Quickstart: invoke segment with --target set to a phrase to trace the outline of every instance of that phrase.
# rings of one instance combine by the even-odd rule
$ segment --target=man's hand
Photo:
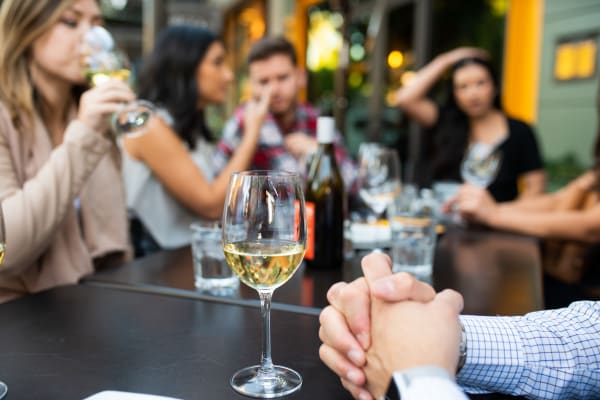
[[[320,317],[321,326],[319,334],[323,344],[320,349],[320,356],[323,362],[340,377],[345,388],[357,399],[371,399],[371,395],[363,388],[366,381],[362,368],[366,361],[365,351],[371,345],[370,315],[371,303],[370,294],[377,296],[383,301],[394,302],[410,299],[418,301],[431,301],[434,297],[436,292],[430,286],[416,280],[410,274],[402,273],[391,275],[391,259],[386,255],[378,253],[372,253],[362,259],[362,267],[366,278],[359,278],[351,283],[339,282],[332,286],[326,295],[331,305],[324,309]],[[370,292],[367,278],[371,281]]]
[[[268,112],[272,91],[271,87],[269,85],[261,92],[259,96],[248,101],[246,104],[244,112],[244,121],[245,131],[254,134],[258,134]]]
[[[378,299],[373,299],[371,316],[372,324],[372,344],[367,353],[367,360],[364,370],[367,380],[367,387],[375,398],[383,397],[394,371],[413,368],[420,366],[441,366],[454,377],[459,355],[460,327],[458,316],[463,307],[463,300],[461,295],[451,290],[444,290],[435,296],[433,301],[426,303],[411,301],[396,303],[386,303]]]

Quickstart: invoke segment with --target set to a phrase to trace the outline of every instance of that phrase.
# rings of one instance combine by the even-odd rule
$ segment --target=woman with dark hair
[[[487,53],[480,49],[464,47],[440,55],[419,71],[409,84],[403,87],[397,92],[395,100],[398,107],[433,135],[433,152],[430,166],[430,175],[433,180],[444,180],[461,181],[460,164],[469,146],[475,143],[481,143],[499,148],[502,153],[502,159],[499,171],[488,189],[497,201],[512,200],[519,196],[526,196],[543,192],[545,188],[545,175],[540,154],[534,133],[528,125],[505,115],[500,106],[499,85],[496,75],[487,59]],[[427,93],[450,67],[451,73],[446,103],[440,107],[427,97]]]
[[[268,94],[252,104],[246,113],[245,134],[241,140],[235,154],[223,170],[216,176],[213,166],[214,148],[211,135],[205,123],[204,111],[207,105],[224,103],[233,75],[226,62],[226,56],[223,44],[212,32],[199,27],[178,25],[169,27],[162,31],[158,38],[153,51],[145,61],[139,78],[139,97],[150,101],[166,112],[160,112],[150,121],[144,134],[137,137],[126,137],[122,144],[124,156],[123,171],[127,194],[127,203],[130,210],[161,248],[171,248],[189,244],[191,237],[189,226],[192,221],[200,219],[217,219],[221,215],[230,173],[248,168],[258,142],[259,130],[265,115],[268,102]]]

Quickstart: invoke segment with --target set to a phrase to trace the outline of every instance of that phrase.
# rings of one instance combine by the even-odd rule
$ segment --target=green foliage
[[[573,153],[569,153],[559,158],[549,160],[545,160],[545,167],[548,177],[548,191],[555,191],[563,187],[576,177],[583,173],[586,169]]]

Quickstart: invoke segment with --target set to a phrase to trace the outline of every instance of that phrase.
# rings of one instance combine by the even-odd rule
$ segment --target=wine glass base
[[[286,367],[280,366],[274,366],[271,374],[259,374],[260,365],[250,366],[236,372],[231,379],[230,384],[235,391],[243,395],[256,398],[274,398],[284,396],[292,393],[300,389],[302,384],[302,377],[295,371]]]
[[[4,398],[8,391],[8,388],[6,384],[0,381],[0,399]]]

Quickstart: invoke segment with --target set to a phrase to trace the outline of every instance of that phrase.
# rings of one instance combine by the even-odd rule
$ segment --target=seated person
[[[316,133],[317,110],[306,104],[299,102],[297,98],[299,91],[305,82],[304,74],[297,66],[297,56],[292,44],[283,38],[263,38],[254,44],[250,50],[247,60],[251,97],[259,99],[267,88],[271,88],[271,99],[269,105],[269,113],[261,128],[259,146],[252,159],[251,168],[258,169],[285,170],[303,175],[306,171],[307,159],[317,148]],[[245,122],[243,118],[247,105],[242,105],[226,123],[221,140],[217,148],[216,162],[218,167],[224,166],[238,147],[246,132]],[[339,133],[335,138],[336,158],[347,189],[348,191],[355,180],[355,166],[346,153]]]
[[[417,400],[434,399],[463,400],[467,398],[455,384],[454,379],[467,391],[472,393],[495,392],[537,399],[600,399],[600,380],[598,376],[600,336],[600,302],[577,302],[564,309],[533,312],[521,317],[459,316],[463,303],[462,297],[451,289],[435,294],[434,289],[405,273],[391,274],[391,260],[386,255],[373,253],[362,260],[364,276],[349,284],[344,282],[333,285],[328,293],[329,306],[321,312],[319,336],[323,342],[319,356],[341,379],[342,383],[357,400],[378,399],[388,391],[388,399]]]
[[[93,88],[88,87],[82,64],[80,51],[84,35],[91,27],[103,23],[98,2],[85,0],[4,0],[0,7],[0,126],[0,196],[7,241],[4,261],[0,268],[0,302],[61,285],[72,284],[98,267],[127,260],[130,255],[124,194],[118,164],[118,152],[110,132],[110,115],[119,110],[122,104],[134,100],[135,96],[125,83],[113,80]]]
[[[420,70],[410,82],[396,92],[395,101],[396,105],[420,125],[431,135],[432,145],[430,178],[435,181],[462,181],[460,170],[461,163],[470,145],[477,143],[498,147],[502,154],[499,170],[489,187],[490,192],[497,201],[508,201],[519,197],[542,193],[545,189],[545,175],[538,145],[532,129],[522,121],[508,117],[501,109],[498,81],[485,52],[476,48],[459,48],[440,55]],[[427,93],[449,68],[452,72],[448,84],[446,103],[441,107],[427,97]],[[519,194],[519,183],[523,188]]]
[[[160,33],[153,51],[145,61],[139,79],[139,97],[152,102],[168,112],[169,117],[161,117],[162,113],[150,120],[143,135],[134,137],[125,137],[123,141],[123,173],[127,194],[127,206],[141,223],[137,224],[138,234],[134,239],[137,255],[160,248],[174,248],[189,244],[191,240],[190,222],[200,219],[218,219],[221,215],[231,173],[249,168],[257,145],[259,133],[269,100],[269,91],[265,89],[259,100],[250,102],[241,117],[244,121],[244,134],[232,156],[217,175],[213,164],[214,148],[212,136],[206,125],[204,110],[209,104],[222,104],[234,75],[226,63],[226,54],[223,44],[212,32],[200,27],[178,25],[167,28]]]

